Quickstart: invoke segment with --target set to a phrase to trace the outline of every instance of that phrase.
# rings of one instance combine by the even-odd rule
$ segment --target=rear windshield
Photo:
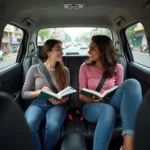
[[[48,39],[58,39],[63,42],[62,46],[64,55],[88,55],[89,46],[90,40],[91,42],[91,37],[94,35],[106,35],[110,37],[112,40],[112,33],[109,29],[103,28],[75,28],[71,27],[73,28],[51,28],[43,29],[38,32],[38,37],[37,42],[38,46],[43,46],[45,41]]]

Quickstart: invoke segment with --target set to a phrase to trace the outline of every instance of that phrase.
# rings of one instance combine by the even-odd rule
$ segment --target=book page
[[[58,93],[56,94],[60,96],[64,93],[71,89],[71,87],[69,86],[67,87]]]
[[[68,90],[63,92],[63,93],[60,94],[60,96],[65,95],[70,92],[76,89],[72,89],[72,88]]]
[[[82,90],[93,94],[94,95],[100,98],[101,98],[102,95],[98,92],[93,90],[88,90],[90,89],[83,88]]]
[[[118,88],[118,86],[114,86],[114,87],[106,91],[102,94],[102,97],[104,97]]]
[[[62,94],[61,93],[61,97],[63,97],[67,95],[69,95],[76,92],[76,90],[74,89],[72,89],[68,91]]]
[[[43,92],[56,97],[59,99],[60,99],[60,96],[55,93],[51,91],[44,91],[43,89],[42,93]]]

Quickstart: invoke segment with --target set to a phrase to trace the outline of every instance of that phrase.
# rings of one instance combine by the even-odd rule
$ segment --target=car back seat
[[[61,135],[62,137],[67,134],[74,133],[80,133],[88,138],[93,138],[94,133],[96,124],[92,123],[89,122],[84,119],[85,120],[81,121],[77,113],[77,117],[75,117],[71,120],[68,119],[65,123],[62,129]],[[78,75],[80,66],[87,58],[87,56],[64,56],[63,59],[64,65],[69,68],[70,73],[71,81],[70,85],[74,88],[78,90]],[[75,93],[77,94],[73,94],[68,102],[67,107],[68,105],[68,113],[77,110],[81,112],[82,110],[83,103],[79,98],[79,93]],[[23,66],[24,70],[24,78],[26,74],[31,65],[39,63],[38,62],[37,56],[30,56],[25,58]],[[120,138],[121,136],[121,129],[122,131],[121,121],[119,120],[120,121],[116,121],[116,124],[113,135],[113,138]],[[126,74],[127,67],[125,59],[122,55],[118,55],[118,59],[119,63],[121,63],[124,69],[125,75],[125,80],[127,72]],[[41,53],[42,47],[43,46],[39,46],[37,52],[39,58],[43,60]]]

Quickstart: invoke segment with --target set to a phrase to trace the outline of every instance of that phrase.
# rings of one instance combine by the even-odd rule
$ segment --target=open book
[[[102,94],[99,93],[99,92],[92,90],[91,90],[84,88],[80,91],[80,94],[88,97],[91,98],[94,96],[99,99],[102,98],[103,98],[111,94],[113,93],[111,92],[114,92],[118,87],[119,86],[114,86],[114,87],[106,91]]]
[[[56,100],[61,100],[61,98],[67,97],[72,94],[76,92],[76,90],[69,86],[68,87],[64,89],[58,93],[57,94],[51,91],[41,91],[38,97],[41,99],[47,100],[51,98],[54,98]]]

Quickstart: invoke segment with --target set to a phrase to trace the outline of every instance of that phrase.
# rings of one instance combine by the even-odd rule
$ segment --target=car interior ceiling
[[[110,1],[106,0],[85,0],[81,1],[73,0],[60,2],[59,0],[51,1],[47,0],[43,1],[35,0],[31,1],[27,0],[15,0],[11,2],[0,0],[0,38],[2,39],[3,35],[3,31],[6,25],[7,24],[11,24],[24,30],[25,35],[22,41],[22,44],[19,51],[16,64],[0,70],[0,91],[3,91],[11,95],[13,99],[24,112],[31,102],[31,100],[23,100],[21,97],[21,91],[27,72],[32,65],[38,63],[38,58],[43,59],[41,54],[42,46],[37,46],[37,35],[39,30],[44,28],[71,27],[104,27],[110,29],[113,34],[113,42],[119,44],[118,53],[118,60],[124,69],[124,79],[133,78],[137,79],[142,85],[143,94],[145,94],[150,86],[150,69],[144,66],[140,66],[133,62],[133,58],[129,55],[130,53],[123,33],[125,28],[134,23],[141,22],[145,29],[148,43],[150,43],[150,1],[136,0],[125,0],[121,1],[117,0]],[[92,142],[96,124],[88,122],[87,120],[80,120],[81,114],[74,113],[77,111],[82,112],[83,101],[82,103],[79,98],[79,93],[73,94],[67,104],[67,113],[72,115],[74,119],[69,119],[68,116],[63,126],[61,132],[61,136],[59,141],[54,150],[68,150],[74,147],[78,149],[87,149],[91,150],[93,142]],[[89,56],[81,56],[76,53],[72,53],[72,55],[67,55],[63,56],[64,65],[67,66],[70,72],[71,81],[70,85],[76,89],[78,89],[78,75],[80,66]],[[114,129],[114,131],[109,148],[111,150],[118,150],[122,144],[123,140],[121,135],[122,127],[120,118],[118,118]],[[71,9],[65,9],[64,6],[68,3],[74,4],[78,3],[82,3],[84,7],[78,10]],[[45,122],[43,122],[39,131],[41,139],[44,135],[45,130],[44,128]],[[18,122],[15,120],[17,125]],[[26,144],[30,144],[30,142]],[[0,97],[1,99],[1,92]]]

